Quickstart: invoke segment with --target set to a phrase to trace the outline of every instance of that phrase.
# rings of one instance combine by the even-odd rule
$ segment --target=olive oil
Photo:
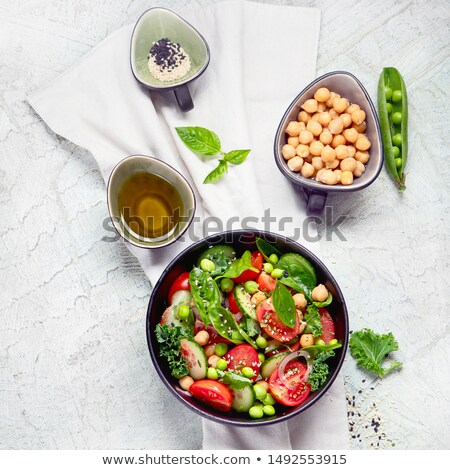
[[[138,172],[126,178],[119,189],[118,200],[121,220],[131,233],[141,239],[143,238],[153,240],[168,236],[176,230],[183,212],[183,203],[179,192],[170,182],[158,175],[144,172]]]

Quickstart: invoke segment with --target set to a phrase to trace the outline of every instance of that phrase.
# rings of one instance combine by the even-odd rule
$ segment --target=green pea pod
[[[398,70],[392,67],[383,68],[379,81],[378,88],[378,107],[385,159],[385,163],[389,173],[398,186],[399,191],[403,191],[406,188],[405,183],[405,175],[404,171],[407,158],[407,126],[408,116],[407,95],[404,81]]]

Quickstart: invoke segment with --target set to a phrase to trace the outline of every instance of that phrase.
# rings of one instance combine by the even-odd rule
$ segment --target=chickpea
[[[287,142],[287,144],[293,146],[295,149],[299,144],[299,140],[297,136],[293,137],[288,137]]]
[[[331,133],[335,135],[338,134],[339,134],[343,131],[344,125],[343,127],[343,122],[341,118],[337,117],[337,118],[331,120],[328,127]]]
[[[355,155],[355,159],[363,164],[365,164],[368,162],[369,158],[369,152],[365,151],[356,151]]]
[[[351,185],[353,182],[353,173],[349,171],[343,171],[341,176],[340,181],[342,185]]]
[[[352,120],[350,115],[346,113],[342,113],[340,116],[341,120],[342,119],[344,126],[344,128],[348,128],[352,123]]]
[[[287,164],[290,170],[296,172],[300,171],[303,165],[303,158],[299,157],[300,156],[295,156],[295,157],[289,160],[288,160]]]
[[[314,97],[318,102],[325,102],[329,99],[331,94],[330,93],[329,89],[325,88],[326,87],[321,87],[315,92]]]
[[[359,150],[365,151],[368,150],[371,146],[371,142],[364,136],[360,137],[358,137],[357,142],[356,140],[355,147]]]
[[[351,143],[355,143],[358,138],[358,134],[357,130],[353,128],[349,128],[344,130],[343,134],[346,140]]]
[[[286,128],[286,130],[285,132],[290,136],[298,136],[302,130],[301,127],[300,123],[296,121],[291,121]]]
[[[302,336],[300,338],[300,344],[302,348],[305,347],[314,345],[314,338],[312,334],[302,334]]]
[[[353,158],[346,158],[342,160],[340,164],[340,168],[343,172],[345,171],[349,171],[353,173],[353,172],[356,168],[356,160]]]
[[[303,309],[306,307],[307,303],[305,296],[301,293],[298,293],[293,296],[293,298],[294,302],[297,309]]]
[[[208,365],[211,367],[216,368],[217,364],[217,362],[222,358],[219,356],[214,354],[208,358]]]
[[[360,106],[356,104],[351,104],[346,110],[345,112],[351,115],[353,112],[360,109]]]
[[[314,172],[315,171],[313,166],[309,163],[305,162],[302,167],[301,170],[301,175],[306,178],[309,178],[313,176]]]
[[[358,125],[362,124],[364,121],[366,117],[366,113],[362,110],[356,110],[351,114],[351,118],[354,123]]]
[[[341,170],[337,169],[335,170],[334,171],[334,172],[337,178],[337,182],[340,183],[342,172]]]
[[[319,113],[318,122],[323,126],[328,126],[331,120],[331,117],[329,113],[324,111],[324,112]]]
[[[353,175],[356,177],[360,177],[365,171],[366,169],[364,164],[359,161],[356,161],[356,167],[354,171],[353,170]]]
[[[252,295],[250,302],[251,302],[251,305],[256,306],[265,301],[267,297],[266,296],[263,292],[259,291]]]
[[[318,105],[318,111],[319,113],[323,112],[327,110],[327,107],[325,103],[319,102]]]
[[[333,109],[339,114],[343,113],[347,108],[348,108],[349,104],[348,100],[344,98],[338,98],[333,101]]]
[[[327,162],[325,165],[327,169],[334,169],[338,167],[340,161],[337,159],[336,159],[331,162]]]
[[[188,391],[190,387],[194,382],[194,379],[188,375],[185,376],[179,379],[179,384],[180,386],[183,390]]]
[[[256,384],[257,384],[264,388],[266,391],[267,393],[269,390],[269,386],[268,382],[267,382],[264,380],[259,380],[261,381],[257,381]]]
[[[364,133],[366,130],[366,122],[364,122],[358,125],[354,124],[351,126],[356,129],[358,133]]]
[[[305,124],[311,119],[311,115],[305,111],[300,111],[297,117],[297,120]]]
[[[310,153],[315,156],[321,155],[322,151],[324,147],[323,143],[319,141],[315,141],[310,144]]]
[[[209,357],[215,354],[215,344],[210,344],[206,346],[205,346],[204,350],[207,357]]]
[[[299,157],[305,158],[309,156],[310,154],[309,146],[304,144],[301,144],[296,147],[296,152]]]
[[[326,102],[325,103],[327,107],[332,108],[333,106],[334,101],[336,98],[340,98],[340,95],[334,92],[330,92],[330,96]]]
[[[356,153],[356,148],[354,146],[350,145],[348,145],[347,148],[348,152],[348,156],[354,158]]]
[[[313,157],[311,163],[315,170],[317,171],[323,168],[324,167],[324,163],[321,157],[319,156],[315,156],[317,157]]]
[[[345,145],[346,141],[344,136],[340,134],[334,136],[331,145],[334,149],[335,148],[340,145]]]
[[[313,134],[308,130],[302,130],[299,136],[299,140],[301,144],[308,144],[313,141]]]
[[[320,177],[320,181],[325,184],[329,185],[333,185],[337,184],[337,177],[331,169],[328,169],[321,173]]]
[[[301,107],[304,110],[308,113],[311,114],[317,112],[317,108],[318,104],[316,100],[314,99],[309,99],[305,101]]]
[[[304,321],[301,321],[300,324],[299,330],[299,334],[302,334],[304,331],[307,325],[308,324]]]
[[[331,162],[336,159],[336,152],[333,148],[328,145],[323,148],[321,155],[323,162],[328,163],[326,162]]]
[[[288,144],[287,144],[283,146],[281,151],[282,155],[285,160],[288,160],[296,156],[296,149],[292,146]]]
[[[314,122],[318,122],[319,116],[319,114],[321,113],[317,112],[313,114],[310,121],[309,122],[313,121]]]
[[[318,170],[315,176],[315,179],[318,181],[320,181],[321,174],[326,171],[326,168],[324,168],[319,170]]]
[[[335,149],[336,155],[338,159],[342,160],[348,157],[348,149],[346,145],[338,145]]]
[[[325,145],[327,145],[331,143],[333,139],[333,135],[331,133],[328,129],[324,129],[321,134],[319,138],[320,141]]]
[[[322,127],[320,123],[316,121],[312,120],[310,120],[307,125],[306,128],[308,130],[315,136],[319,136],[320,135],[322,131]]]
[[[209,339],[209,333],[205,330],[201,330],[195,335],[194,340],[195,341],[201,346],[205,346],[208,343]]]
[[[330,115],[331,119],[335,119],[339,117],[339,115],[332,107],[331,110],[330,108],[328,112]]]
[[[327,288],[322,284],[320,284],[314,288],[312,292],[312,297],[314,301],[321,302],[325,301],[328,297],[329,293]]]

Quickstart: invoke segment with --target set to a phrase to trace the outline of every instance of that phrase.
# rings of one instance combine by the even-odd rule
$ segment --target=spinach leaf
[[[342,344],[338,342],[338,343],[331,345],[320,345],[314,344],[316,345],[308,346],[301,349],[309,352],[312,357],[317,357],[320,353],[324,352],[328,352],[338,348],[342,347]]]
[[[241,333],[238,325],[236,321],[231,312],[219,305],[214,305],[209,312],[209,316],[214,327],[219,334],[223,337],[236,344],[240,344],[244,342],[244,338]]]
[[[209,173],[206,177],[203,182],[203,184],[208,184],[213,183],[221,179],[226,172],[228,172],[228,163],[224,160],[220,159],[219,162],[218,166]]]
[[[180,339],[181,339],[187,336],[180,326],[171,327],[166,324],[158,324],[155,329],[156,338],[160,346],[160,356],[166,358],[170,367],[172,376],[178,379],[188,374],[189,372],[185,358],[180,353]]]
[[[302,256],[294,253],[289,253],[282,256],[275,267],[284,270],[287,276],[280,279],[280,282],[304,294],[308,300],[312,300],[311,293],[317,283],[316,275],[312,264]]]
[[[221,381],[232,389],[235,390],[239,390],[252,385],[252,381],[239,374],[230,371],[226,371],[221,374]]]
[[[281,322],[290,328],[294,328],[296,323],[297,317],[296,309],[294,300],[289,291],[281,282],[277,282],[274,290],[272,294],[273,305],[276,313]]]
[[[216,305],[220,305],[220,292],[218,286],[209,273],[205,272],[199,268],[194,267],[190,273],[189,282],[191,289],[191,293],[202,320],[205,325],[207,325],[211,322],[208,315],[211,308]]]
[[[281,257],[282,253],[274,246],[270,244],[265,240],[261,238],[257,237],[259,238],[256,238],[256,245],[258,249],[263,255],[266,261],[270,261],[269,260],[270,255],[275,254],[279,257]]]
[[[246,270],[251,270],[255,272],[259,272],[251,263],[251,255],[250,251],[245,251],[241,258],[234,260],[228,269],[221,277],[231,278],[235,278],[239,276]]]
[[[326,300],[321,302],[317,301],[314,301],[313,304],[318,307],[325,307],[331,304],[333,299],[333,297],[331,293],[329,293],[327,298]]]
[[[235,257],[235,253],[232,248],[226,245],[218,245],[210,248],[203,252],[197,262],[197,266],[201,266],[200,265],[202,259],[207,259],[211,260],[215,264],[215,269],[209,274],[214,278],[223,274],[228,268],[231,263],[233,258]]]
[[[224,159],[225,161],[235,165],[239,165],[243,163],[245,161],[251,150],[234,150],[229,152],[224,155]]]
[[[326,381],[328,377],[329,373],[329,368],[325,361],[331,357],[335,355],[334,351],[330,350],[320,352],[315,358],[313,363],[313,367],[309,375],[308,382],[311,386],[311,391],[317,391]]]
[[[186,146],[195,152],[207,156],[213,156],[218,154],[221,150],[221,144],[218,136],[212,131],[202,127],[196,126],[191,127],[177,127],[176,130],[179,136]]]
[[[322,325],[320,319],[319,309],[315,305],[311,304],[307,306],[307,312],[305,316],[304,315],[304,320],[307,324],[305,329],[305,333],[309,333],[316,337],[321,336],[323,331],[322,330]]]

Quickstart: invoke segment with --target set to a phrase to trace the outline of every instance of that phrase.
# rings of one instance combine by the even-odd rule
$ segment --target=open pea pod
[[[403,79],[398,70],[392,67],[383,68],[379,81],[378,88],[378,108],[385,160],[386,167],[391,176],[398,186],[400,192],[405,189],[405,175],[404,171],[406,163],[408,146],[407,143],[407,129],[408,111],[406,87]]]

